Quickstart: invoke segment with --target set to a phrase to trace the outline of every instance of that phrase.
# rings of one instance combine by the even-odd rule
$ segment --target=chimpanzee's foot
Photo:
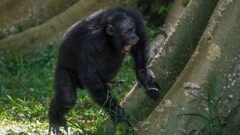
[[[60,128],[60,127],[64,127],[64,129],[68,134],[67,127],[67,122],[65,118],[64,117],[60,118],[55,118],[51,117],[50,119],[49,117],[49,133],[51,133],[51,132],[55,135],[57,135],[61,133]]]
[[[114,108],[110,114],[112,119],[114,122],[114,123],[125,122],[128,120],[128,116],[125,112],[124,109],[118,106],[114,107]]]

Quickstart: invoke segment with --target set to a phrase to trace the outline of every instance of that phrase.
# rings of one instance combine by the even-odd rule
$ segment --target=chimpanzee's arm
[[[136,75],[138,80],[144,87],[148,93],[149,96],[154,99],[158,99],[159,95],[160,88],[158,83],[156,82],[154,73],[153,73],[151,69],[147,67],[147,61],[148,57],[147,53],[148,53],[146,45],[148,44],[143,45],[142,41],[140,40],[138,44],[137,43],[136,48],[133,49],[131,53],[134,60],[135,64]],[[140,37],[139,37],[140,39],[142,38]]]
[[[134,8],[129,8],[127,14],[133,18],[134,18],[135,22],[136,29],[136,33],[139,38],[139,39],[138,43],[134,46],[132,48],[131,52],[130,52],[134,60],[135,64],[136,75],[138,80],[144,87],[148,93],[151,98],[156,99],[160,96],[159,95],[160,88],[158,84],[155,79],[155,75],[154,74],[150,68],[147,68],[149,57],[148,55],[149,53],[148,39],[146,29],[143,23],[143,19],[141,14],[138,10]]]

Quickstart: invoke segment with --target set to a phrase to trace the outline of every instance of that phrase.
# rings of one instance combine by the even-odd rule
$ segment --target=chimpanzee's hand
[[[67,122],[65,118],[64,117],[58,118],[57,118],[54,116],[49,114],[49,135],[52,131],[54,135],[57,135],[61,133],[60,128],[60,127],[64,127],[64,129],[67,133]]]
[[[148,95],[152,98],[156,100],[159,98],[159,91],[161,90],[159,84],[155,81],[149,86],[147,87],[149,88],[146,88]]]
[[[138,76],[137,74],[139,82],[143,85],[147,92],[150,97],[156,100],[157,99],[159,98],[159,92],[161,89],[158,83],[156,82],[154,73],[153,73],[151,69],[148,68],[144,69],[139,72],[138,71]]]

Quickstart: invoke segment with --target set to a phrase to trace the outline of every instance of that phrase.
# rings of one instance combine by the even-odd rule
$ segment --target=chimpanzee
[[[143,19],[141,14],[135,7],[116,7],[98,11],[76,23],[66,32],[59,50],[57,65],[56,64],[54,85],[55,93],[54,97],[51,101],[48,115],[49,115],[50,130],[52,129],[54,133],[59,133],[59,127],[62,126],[66,128],[66,122],[64,115],[73,107],[76,102],[77,96],[76,91],[77,87],[81,89],[87,88],[95,102],[104,108],[108,112],[115,123],[121,122],[126,115],[123,109],[119,106],[117,102],[108,91],[110,90],[109,85],[114,76],[118,73],[124,59],[124,56],[129,52],[134,59],[136,75],[138,80],[144,87],[151,98],[156,99],[159,97],[160,88],[151,69],[147,68],[148,58],[148,41],[146,29],[143,23]]]

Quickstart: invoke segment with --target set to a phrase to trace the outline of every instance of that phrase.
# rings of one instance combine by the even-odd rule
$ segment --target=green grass
[[[47,109],[34,99],[15,81],[0,68],[0,134],[48,134],[48,128]],[[41,52],[41,53],[29,56],[14,57],[9,54],[0,57],[0,66],[5,68],[26,87],[30,90],[32,94],[48,105],[50,100],[53,95],[53,76],[57,55],[57,45],[50,45],[46,50]],[[72,109],[68,115],[68,119],[77,124],[80,128],[74,126],[70,124],[68,124],[72,133],[80,133],[89,134],[94,133],[101,124],[108,116],[101,108],[94,103],[86,90],[78,90],[78,100],[76,106]],[[126,95],[136,81],[135,77],[135,73],[132,69],[133,65],[131,59],[128,55],[120,72],[115,79],[118,80],[125,80],[124,84],[118,87],[113,90],[119,101]]]

